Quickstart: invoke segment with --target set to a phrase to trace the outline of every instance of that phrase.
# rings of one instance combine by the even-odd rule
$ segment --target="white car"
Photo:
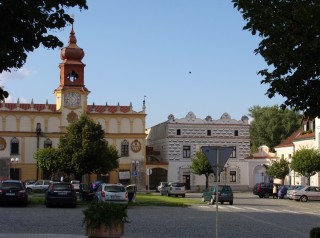
[[[185,197],[186,192],[185,188],[185,184],[180,182],[170,182],[164,186],[161,192],[161,195],[174,196],[178,197],[179,195],[183,197]]]
[[[74,188],[76,192],[79,192],[80,188],[80,181],[76,180],[71,180],[71,182],[69,182],[73,185],[73,189]]]
[[[115,184],[103,183],[101,184],[100,184],[95,194],[95,196],[93,200],[97,202],[105,202],[121,204],[125,205],[127,208],[129,199],[128,198],[128,193],[126,189],[123,185],[119,184]]]
[[[306,202],[309,200],[315,200],[319,201],[320,199],[320,187],[316,186],[305,186],[305,187],[298,189],[293,190],[292,193],[292,199],[298,201]]]
[[[164,188],[167,183],[168,185],[168,182],[160,182],[160,183],[157,187],[157,191],[161,193],[163,188]]]
[[[49,180],[37,180],[35,183],[26,185],[26,191],[29,192],[45,192],[48,188],[50,184],[53,181]]]

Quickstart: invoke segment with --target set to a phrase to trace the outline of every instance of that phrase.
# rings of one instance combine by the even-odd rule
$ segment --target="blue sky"
[[[248,109],[254,105],[271,106],[283,102],[282,98],[269,99],[265,94],[268,85],[260,85],[261,77],[256,73],[267,66],[260,56],[253,53],[261,39],[256,36],[252,36],[250,32],[241,30],[245,24],[240,13],[234,8],[230,0],[88,0],[89,10],[81,12],[74,8],[68,11],[76,15],[74,27],[79,46],[85,50],[85,85],[91,92],[88,98],[88,104],[107,105],[128,105],[132,102],[134,111],[141,111],[144,96],[146,96],[147,117],[146,126],[150,127],[167,120],[168,115],[172,114],[177,118],[185,117],[190,110],[198,117],[203,119],[208,115],[218,120],[224,112],[229,113],[233,119],[240,120],[243,115],[248,115]],[[0,74],[0,82],[10,94],[9,102],[17,101],[30,103],[32,98],[37,103],[55,103],[53,92],[59,85],[59,77],[60,49],[52,50],[41,47],[28,55],[27,62],[23,68],[10,74],[6,73]],[[67,45],[71,26],[54,33]]]

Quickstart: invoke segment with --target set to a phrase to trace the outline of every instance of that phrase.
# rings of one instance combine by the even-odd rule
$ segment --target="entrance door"
[[[190,175],[183,175],[183,182],[185,185],[186,190],[190,190]]]

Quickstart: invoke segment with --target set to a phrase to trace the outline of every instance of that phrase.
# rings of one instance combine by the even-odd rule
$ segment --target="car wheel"
[[[182,197],[185,198],[185,194],[183,194]]]
[[[166,195],[169,197],[170,195],[168,191]]]
[[[233,205],[233,201],[230,201],[229,204],[232,205]]]
[[[259,195],[259,198],[263,198],[263,195]]]
[[[269,193],[267,191],[264,195],[264,198],[269,198]]]
[[[224,202],[223,201],[220,202],[223,206]]]
[[[26,189],[27,193],[33,192],[32,191],[32,189],[30,188],[28,188]]]
[[[301,196],[300,199],[301,202],[307,202],[308,201],[308,197],[306,196]]]

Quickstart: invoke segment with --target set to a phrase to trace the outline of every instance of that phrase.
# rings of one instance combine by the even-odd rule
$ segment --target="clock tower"
[[[56,98],[56,110],[62,112],[64,119],[62,125],[65,126],[86,111],[87,107],[87,97],[90,92],[84,85],[84,70],[85,64],[81,63],[84,56],[84,50],[76,45],[77,41],[73,27],[72,23],[72,28],[70,34],[68,44],[67,46],[61,49],[60,57],[62,61],[59,65],[60,71],[60,83],[59,88],[55,89],[54,94]]]

